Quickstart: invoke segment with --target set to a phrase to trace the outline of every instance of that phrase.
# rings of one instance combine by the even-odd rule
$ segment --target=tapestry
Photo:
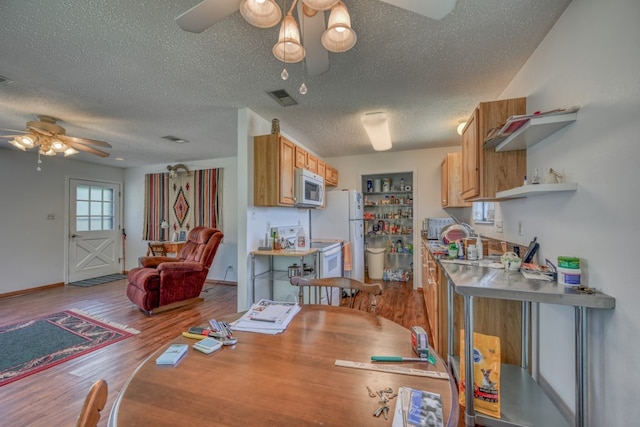
[[[0,346],[2,353],[0,360],[0,387],[12,382],[117,342],[139,333],[137,330],[98,318],[80,310],[67,310],[38,318],[0,327]]]
[[[185,172],[150,174],[145,175],[145,216],[143,232],[143,240],[154,240],[183,241],[191,228],[199,226],[222,228],[222,169],[208,169]],[[169,229],[162,229],[161,224],[166,219]]]

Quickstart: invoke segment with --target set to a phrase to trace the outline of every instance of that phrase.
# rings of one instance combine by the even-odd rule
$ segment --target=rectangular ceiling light
[[[387,117],[384,112],[373,112],[363,115],[361,118],[362,123],[366,131],[374,150],[379,151],[384,151],[392,148],[390,134]]]

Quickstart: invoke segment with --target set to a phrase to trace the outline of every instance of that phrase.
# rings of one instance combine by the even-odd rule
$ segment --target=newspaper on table
[[[256,303],[239,319],[230,323],[232,331],[244,331],[274,335],[283,332],[296,314],[300,311],[300,307],[298,303],[267,300],[268,299],[262,299]]]

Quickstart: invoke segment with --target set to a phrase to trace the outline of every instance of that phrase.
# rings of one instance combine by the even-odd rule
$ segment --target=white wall
[[[640,382],[640,371],[636,368],[640,345],[637,337],[640,324],[640,288],[635,268],[637,254],[640,169],[637,164],[640,159],[640,79],[637,74],[640,69],[640,3],[636,0],[574,0],[500,98],[527,96],[528,112],[580,105],[577,121],[528,150],[528,174],[551,167],[565,174],[568,180],[579,184],[576,193],[547,195],[500,203],[495,215],[504,219],[504,234],[498,235],[489,227],[481,232],[494,237],[525,244],[535,235],[541,244],[540,260],[547,258],[555,262],[559,254],[582,257],[583,282],[616,298],[616,308],[610,311],[591,310],[589,326],[591,426],[629,426],[638,424],[637,386]],[[574,404],[574,309],[562,306],[541,305],[539,312],[540,356],[539,373],[572,408]],[[517,236],[518,220],[524,223],[524,236]]]
[[[0,268],[2,275],[0,282],[0,294],[44,286],[64,282],[66,275],[67,210],[68,202],[66,197],[69,178],[104,181],[122,185],[124,174],[121,168],[100,166],[68,158],[42,156],[41,172],[36,171],[37,152],[23,152],[9,148],[0,150],[0,182],[2,182],[2,201],[0,205]],[[55,219],[47,220],[47,214],[53,214]]]
[[[460,151],[460,146],[453,147],[395,152],[376,152],[366,155],[330,158],[324,159],[339,171],[339,185],[335,190],[348,189],[357,189],[362,191],[362,176],[367,175],[400,172],[413,172],[414,210],[414,254],[413,258],[414,272],[414,288],[421,286],[420,249],[420,232],[423,219],[429,217],[447,217],[452,214],[464,221],[469,221],[471,208],[450,208],[445,211],[440,204],[441,197],[440,176],[441,164],[447,153]]]

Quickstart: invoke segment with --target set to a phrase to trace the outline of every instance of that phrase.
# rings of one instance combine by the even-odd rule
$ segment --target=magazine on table
[[[300,307],[298,303],[275,301],[263,299],[253,305],[241,318],[230,324],[232,330],[237,331],[245,331],[262,333],[267,334],[276,334],[285,330],[287,326],[296,314],[300,311]]]

